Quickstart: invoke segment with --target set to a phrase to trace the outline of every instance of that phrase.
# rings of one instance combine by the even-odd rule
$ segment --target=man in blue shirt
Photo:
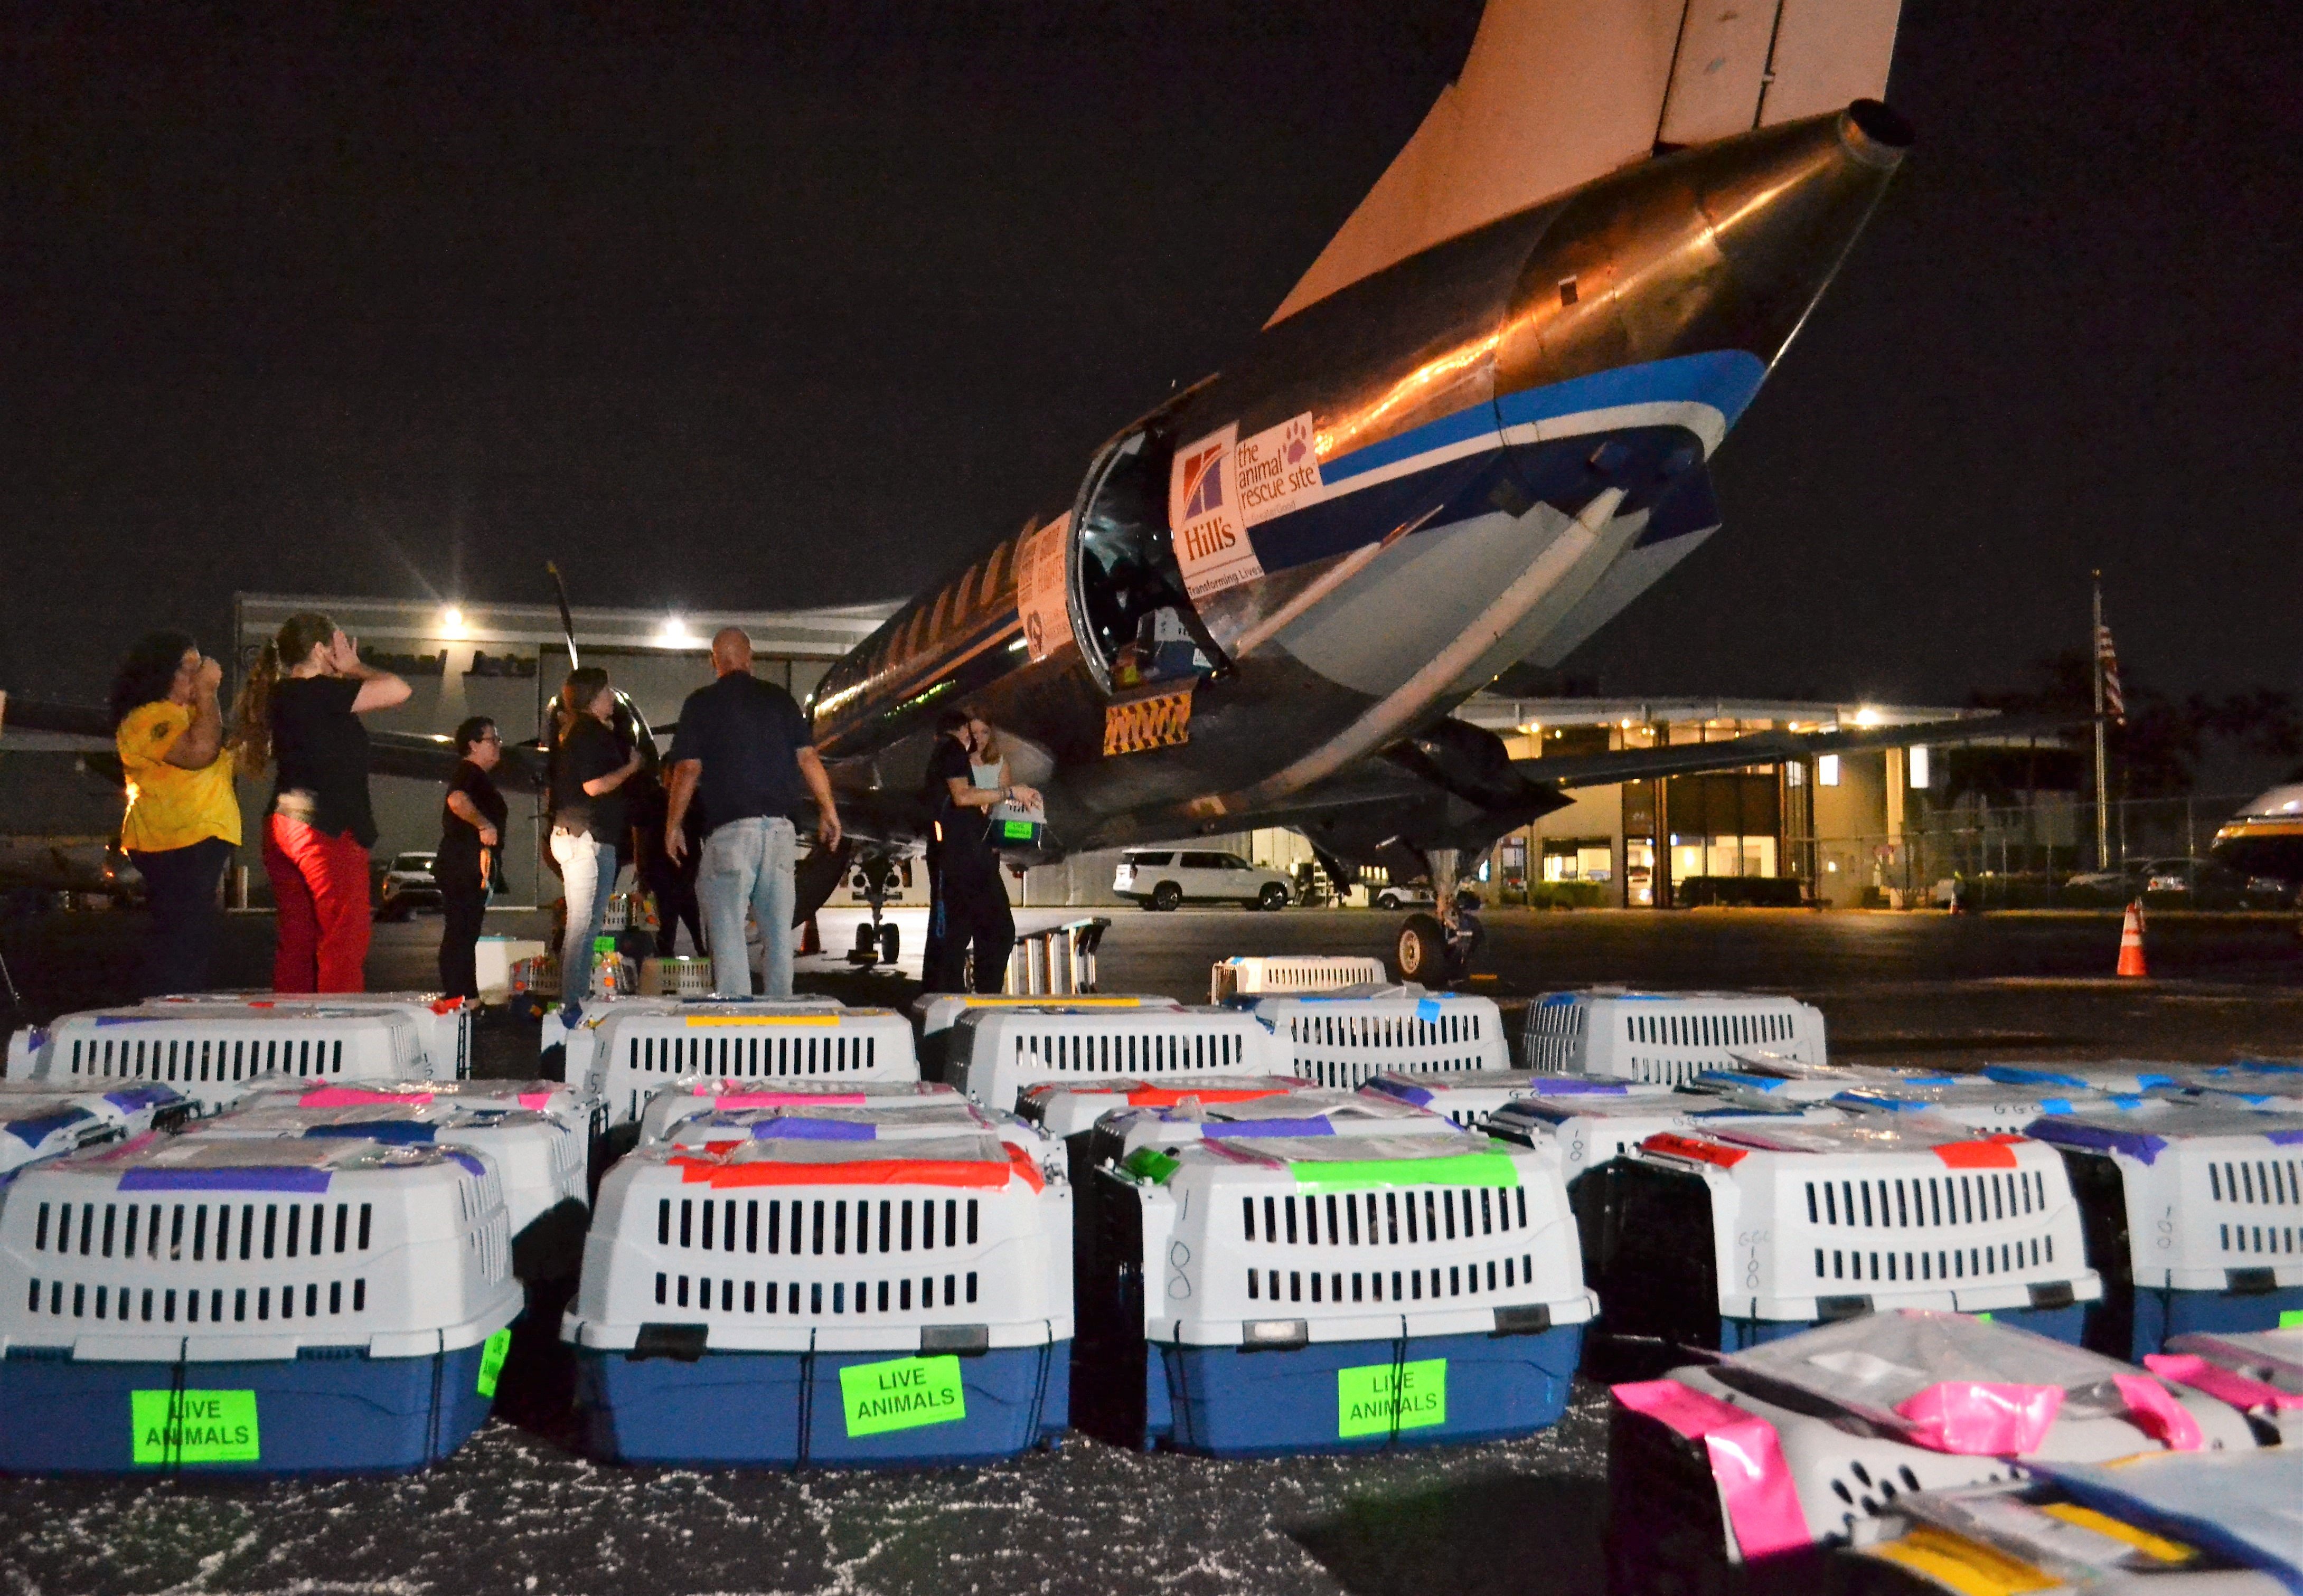
[[[715,995],[745,996],[751,993],[745,931],[747,905],[759,923],[763,941],[766,995],[791,996],[797,840],[792,818],[808,795],[816,802],[819,845],[835,850],[842,836],[831,785],[815,750],[807,719],[787,691],[752,676],[753,645],[742,629],[729,626],[715,634],[711,646],[716,682],[688,695],[681,710],[671,753],[672,776],[663,845],[667,856],[677,863],[688,848],[682,827],[691,803],[699,803],[710,828],[702,841],[697,887],[713,958]]]

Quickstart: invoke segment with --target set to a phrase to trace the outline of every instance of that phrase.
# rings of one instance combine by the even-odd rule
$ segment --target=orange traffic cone
[[[2128,906],[2124,919],[2116,971],[2117,977],[2140,979],[2147,978],[2143,939],[2144,920],[2141,903],[2138,900]]]
[[[805,921],[802,939],[798,953],[803,955],[814,955],[822,953],[822,943],[815,918],[811,915]]]

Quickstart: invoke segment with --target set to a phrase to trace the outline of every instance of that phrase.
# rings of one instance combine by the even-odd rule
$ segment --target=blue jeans
[[[721,996],[748,996],[752,993],[744,924],[748,905],[763,936],[765,995],[788,998],[793,992],[796,833],[790,820],[781,818],[752,817],[726,823],[713,828],[703,842],[696,887],[713,962],[714,994]]]
[[[613,891],[618,868],[613,846],[598,839],[554,828],[550,839],[552,856],[561,866],[567,914],[561,953],[561,993],[564,1001],[579,1002],[592,995],[593,945],[603,930],[609,898]]]

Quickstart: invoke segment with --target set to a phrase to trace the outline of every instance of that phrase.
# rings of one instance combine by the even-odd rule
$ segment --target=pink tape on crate
[[[861,1105],[868,1100],[865,1093],[835,1093],[815,1094],[768,1091],[715,1094],[712,1099],[717,1108],[732,1109],[816,1105]]]
[[[2198,1422],[2170,1391],[2149,1375],[2113,1375],[2113,1381],[2127,1407],[2129,1419],[2172,1451],[2199,1450],[2205,1441]]]
[[[1624,1406],[1665,1424],[1684,1437],[1703,1441],[1713,1477],[1720,1490],[1739,1550],[1746,1559],[1810,1546],[1812,1539],[1776,1432],[1765,1420],[1669,1379],[1615,1385],[1612,1393]]]
[[[2063,1396],[2061,1387],[1956,1380],[1929,1386],[1895,1407],[1894,1411],[1912,1424],[1909,1438],[1916,1444],[1944,1453],[1978,1456],[2010,1456],[2035,1450],[2042,1443],[2059,1410]]]
[[[2193,1354],[2150,1354],[2142,1360],[2147,1368],[2165,1380],[2190,1387],[2242,1410],[2261,1407],[2285,1410],[2303,1408],[2303,1394],[2295,1394],[2214,1365]]]
[[[552,1094],[548,1092],[523,1092],[517,1095],[522,1109],[543,1110],[547,1108],[551,1100]]]
[[[316,1108],[344,1107],[388,1103],[429,1104],[434,1095],[427,1091],[396,1093],[333,1086],[311,1089],[299,1098],[299,1106]]]

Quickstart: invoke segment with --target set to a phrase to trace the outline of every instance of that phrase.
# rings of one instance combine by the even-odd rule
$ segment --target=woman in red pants
[[[283,992],[357,992],[364,989],[363,964],[370,937],[369,850],[377,837],[368,792],[369,741],[358,716],[404,703],[411,691],[401,678],[362,664],[354,643],[325,615],[302,613],[291,617],[261,652],[234,708],[240,768],[251,776],[276,764],[275,794],[263,830],[263,858],[277,905],[274,989]]]

